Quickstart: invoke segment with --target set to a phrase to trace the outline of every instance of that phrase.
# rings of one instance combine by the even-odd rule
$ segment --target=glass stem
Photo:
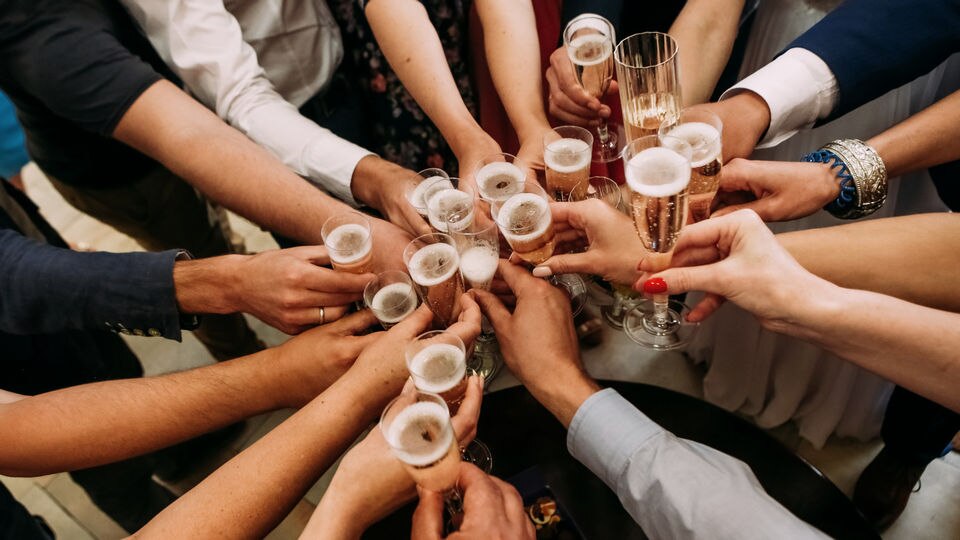
[[[669,295],[665,294],[653,294],[654,311],[653,314],[655,322],[659,327],[664,328],[668,325],[669,318],[668,314],[669,310]]]
[[[604,149],[608,146],[610,138],[608,128],[608,124],[606,119],[601,118],[597,127],[597,131],[599,140],[602,148]]]
[[[459,530],[460,525],[462,524],[464,511],[463,508],[463,499],[461,491],[459,487],[454,487],[444,493],[444,499],[445,505],[449,518],[446,523],[446,529],[445,534],[450,534]]]

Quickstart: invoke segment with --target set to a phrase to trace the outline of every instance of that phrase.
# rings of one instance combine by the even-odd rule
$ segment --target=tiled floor
[[[96,508],[82,490],[65,473],[37,478],[1,478],[15,496],[34,513],[43,515],[62,539],[119,539],[125,534],[116,524]],[[960,455],[952,454],[929,466],[922,479],[922,490],[913,495],[905,513],[882,537],[890,540],[960,538]],[[608,332],[604,345],[584,355],[588,370],[596,377],[639,381],[662,386],[697,396],[700,392],[701,373],[679,355],[638,353],[631,343]],[[74,245],[108,251],[127,251],[139,249],[133,241],[68,206],[50,186],[35,167],[29,165],[25,174],[29,192],[48,219]],[[851,493],[857,476],[879,449],[879,443],[832,439],[819,451],[801,440],[792,423],[772,431],[773,435],[821,470],[847,494]],[[186,335],[183,343],[147,338],[129,338],[128,342],[142,360],[148,374],[164,373],[210,363],[212,359],[191,335]],[[331,471],[320,480],[282,524],[268,538],[279,540],[298,537],[328,482]],[[251,444],[290,415],[290,411],[278,411],[248,420],[245,430],[217,461],[223,462]],[[232,228],[243,237],[249,251],[258,251],[275,247],[271,237],[249,222],[231,216]],[[270,346],[282,342],[286,336],[250,317],[251,326]],[[218,463],[209,463],[172,488],[185,491],[204,477]],[[517,383],[509,373],[504,373],[489,387],[494,391]]]

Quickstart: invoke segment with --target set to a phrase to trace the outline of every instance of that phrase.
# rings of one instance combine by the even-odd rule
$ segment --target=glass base
[[[563,289],[569,297],[571,302],[571,312],[575,318],[583,309],[585,305],[587,297],[587,285],[583,278],[578,274],[561,274],[552,276],[550,280],[554,285]]]
[[[600,311],[604,321],[610,326],[617,330],[624,330],[624,322],[629,312],[633,310],[638,300],[633,296],[626,295],[615,289],[613,295],[613,303],[602,306]]]
[[[686,316],[690,310],[685,304],[675,300],[669,300],[666,324],[660,325],[653,316],[654,304],[652,300],[644,299],[639,302],[633,310],[628,313],[624,320],[624,331],[631,340],[644,347],[656,350],[676,350],[684,347],[693,339],[699,327],[699,323],[691,323],[686,321]]]
[[[474,349],[471,357],[470,368],[483,377],[485,388],[501,371],[503,364],[503,359],[500,353],[499,346],[495,334],[480,334],[474,344]]]
[[[461,459],[465,462],[475,465],[485,473],[490,474],[492,470],[492,455],[489,448],[481,440],[475,439],[466,446],[460,449],[461,455]]]

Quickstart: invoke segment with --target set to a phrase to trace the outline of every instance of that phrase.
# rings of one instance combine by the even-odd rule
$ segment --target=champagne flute
[[[321,229],[321,236],[324,244],[327,248],[333,268],[338,271],[359,274],[370,272],[372,268],[373,245],[370,222],[366,217],[357,212],[347,212],[333,216],[326,220]]]
[[[503,200],[520,191],[526,178],[527,163],[513,155],[505,153],[498,153],[485,156],[478,164],[475,179],[479,196],[484,201],[490,203]]]
[[[613,25],[605,18],[595,14],[586,13],[576,17],[569,22],[563,32],[563,40],[579,84],[591,95],[599,99],[604,97],[612,80],[614,68],[613,53],[616,37]],[[616,155],[617,147],[617,134],[609,130],[606,119],[601,118],[597,127],[600,156],[603,161]]]
[[[710,218],[712,204],[720,183],[722,167],[722,122],[717,115],[703,108],[697,106],[684,109],[678,118],[670,118],[664,121],[657,133],[661,136],[669,136],[685,140],[692,147],[691,174],[688,199],[691,217],[695,223]]]
[[[469,376],[476,371],[468,368],[466,361],[467,352],[464,343],[456,334],[443,330],[426,332],[418,336],[406,346],[405,353],[407,367],[416,388],[422,392],[428,392],[438,395],[444,400],[452,414],[456,413],[466,394]],[[489,448],[479,440],[475,439],[460,449],[462,459],[475,465],[488,473],[492,467],[492,458]]]
[[[449,235],[441,233],[431,233],[415,238],[403,250],[403,259],[422,301],[427,304],[434,315],[434,324],[440,328],[447,328],[456,321],[460,313],[460,298],[464,290],[461,276],[459,272],[460,258],[453,240]]]
[[[629,36],[618,44],[614,52],[624,125],[628,143],[644,136],[656,134],[661,124],[665,119],[679,116],[682,103],[677,61],[677,44],[670,35],[658,32],[646,32]]]
[[[456,244],[460,257],[460,271],[466,287],[489,291],[498,267],[500,252],[500,242],[496,223],[487,215],[477,212],[473,221],[465,228],[458,230],[451,230],[450,234]],[[482,330],[474,347],[473,360],[477,370],[487,382],[491,381],[499,372],[504,362],[499,353],[499,346],[489,321],[484,317],[482,321]]]
[[[428,168],[417,173],[418,175],[418,181],[406,191],[406,196],[408,201],[417,211],[422,216],[426,219],[428,217],[427,204],[427,199],[436,191],[440,189],[452,188],[453,184],[449,182],[449,175],[444,170],[437,168]]]
[[[401,271],[387,271],[376,275],[378,276],[367,284],[364,290],[364,301],[380,322],[384,329],[388,330],[411,314],[419,306],[419,300],[409,275]]]
[[[442,233],[465,228],[473,221],[475,210],[475,195],[473,189],[457,178],[448,178],[443,186],[435,188],[431,186],[426,201],[428,221],[435,230]]]
[[[684,141],[673,137],[650,135],[633,141],[624,150],[624,167],[630,194],[629,204],[636,231],[648,252],[645,256],[655,273],[669,267],[673,250],[688,216],[688,190],[690,179],[690,159],[693,149]],[[681,303],[671,299],[665,294],[656,294],[652,302],[644,300],[625,318],[624,327],[625,333],[641,346],[659,350],[669,350],[682,347],[693,337],[699,325],[685,321],[685,314],[690,310]]]

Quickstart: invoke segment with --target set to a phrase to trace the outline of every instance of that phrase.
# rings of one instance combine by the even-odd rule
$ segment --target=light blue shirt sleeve
[[[579,408],[569,427],[567,443],[570,453],[613,489],[628,512],[651,538],[689,539],[802,538],[828,538],[818,530],[794,516],[764,491],[747,465],[737,459],[695,442],[678,438],[654,422],[611,388],[593,394]]]

